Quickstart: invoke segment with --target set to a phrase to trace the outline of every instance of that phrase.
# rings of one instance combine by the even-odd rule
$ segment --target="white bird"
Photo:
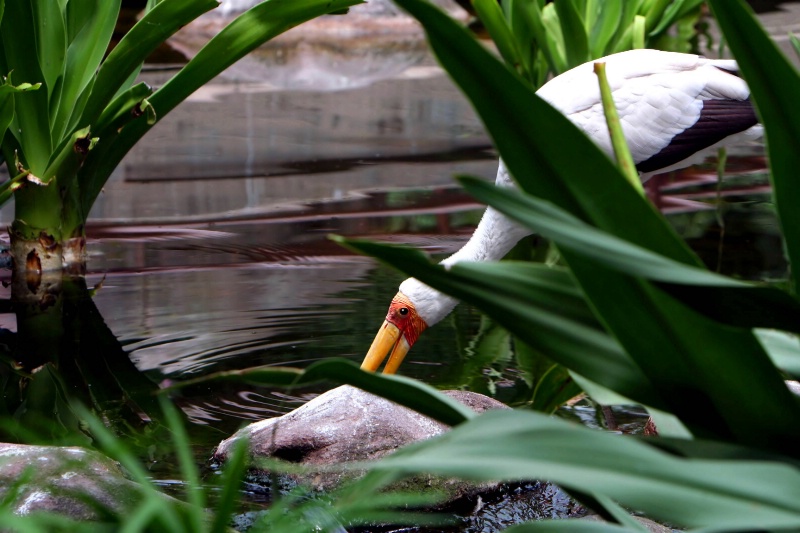
[[[552,79],[537,91],[538,95],[562,113],[581,129],[608,155],[613,154],[593,62],[605,62],[607,75],[624,133],[642,181],[657,173],[685,167],[702,160],[705,153],[724,144],[760,138],[763,132],[749,98],[750,93],[746,84],[738,75],[738,68],[734,60],[714,60],[695,55],[649,50],[633,50],[612,55],[580,65]],[[385,320],[362,363],[362,369],[376,371],[390,351],[384,373],[394,373],[423,330],[439,322],[453,310],[458,301],[433,289],[413,278],[403,281],[391,304]],[[502,259],[520,239],[532,233],[489,207],[469,241],[456,253],[440,262],[446,267],[460,261],[488,261]],[[513,183],[501,159],[496,180],[496,185],[512,187]]]

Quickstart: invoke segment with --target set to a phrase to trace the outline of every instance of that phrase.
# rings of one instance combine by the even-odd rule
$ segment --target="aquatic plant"
[[[0,5],[0,74],[4,77],[0,92],[0,148],[11,178],[0,186],[0,202],[14,197],[15,219],[10,229],[12,253],[17,269],[53,270],[84,261],[85,222],[91,208],[106,181],[126,153],[159,120],[193,92],[251,50],[279,34],[307,20],[327,13],[340,12],[361,0],[265,0],[233,20],[158,90],[134,81],[145,58],[180,28],[218,5],[217,0],[149,0],[142,18],[109,50],[122,0],[109,0],[29,2],[25,0],[7,0]]]

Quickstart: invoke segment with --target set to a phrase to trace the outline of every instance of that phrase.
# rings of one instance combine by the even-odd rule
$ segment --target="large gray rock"
[[[89,520],[99,518],[97,508],[103,508],[118,515],[132,508],[141,498],[141,486],[125,478],[120,467],[117,463],[97,452],[77,447],[36,446],[0,443],[0,499],[5,499],[9,489],[19,484],[17,496],[11,507],[16,514],[25,515],[36,512],[53,512],[78,520]],[[94,506],[86,502],[94,502]]]
[[[393,452],[402,446],[438,435],[448,430],[447,426],[390,401],[350,386],[341,386],[321,395],[286,415],[250,424],[228,439],[221,442],[214,453],[214,460],[224,461],[231,451],[235,441],[243,436],[249,440],[251,458],[276,458],[313,467],[307,474],[292,474],[291,478],[297,482],[310,485],[321,490],[330,490],[344,479],[353,475],[353,471],[327,471],[325,467],[333,467],[348,463],[379,459]],[[503,403],[479,394],[462,391],[445,391],[445,393],[479,413],[488,409],[507,408]],[[447,489],[456,498],[467,492],[466,485],[445,482],[445,487],[426,478],[424,484]]]

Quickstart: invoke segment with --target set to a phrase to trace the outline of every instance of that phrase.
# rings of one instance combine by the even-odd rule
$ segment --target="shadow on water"
[[[222,78],[202,89],[156,127],[121,165],[96,204],[88,226],[89,272],[85,281],[68,279],[54,304],[70,308],[70,322],[58,327],[77,332],[54,348],[32,333],[33,321],[48,320],[28,313],[23,304],[7,304],[0,315],[5,411],[21,420],[39,411],[69,413],[54,406],[73,394],[135,428],[154,414],[151,392],[171,382],[218,371],[263,365],[302,366],[332,355],[360,362],[402,276],[366,258],[353,255],[328,240],[329,233],[409,244],[443,257],[463,246],[481,215],[482,208],[453,184],[452,175],[466,173],[493,179],[497,164],[490,143],[469,106],[426,52],[388,78],[335,91],[285,90],[250,80]],[[648,185],[649,196],[712,269],[748,279],[783,280],[786,266],[760,148],[744,147],[731,153],[724,185],[717,187],[714,162],[680,174],[655,178]],[[410,355],[404,373],[440,387],[465,385],[513,403],[524,383],[512,360],[479,364],[467,360],[465,348],[482,327],[478,312],[461,305],[448,320],[425,333]],[[186,389],[178,399],[188,419],[200,463],[204,462],[212,446],[246,422],[285,413],[319,393],[319,389],[281,390],[217,383]],[[37,347],[58,355],[36,375],[9,363],[36,352]],[[592,416],[579,404],[564,414],[591,423]],[[174,466],[152,466],[155,477],[174,478]],[[156,86],[163,79],[163,72],[154,69],[143,76]],[[25,400],[32,389],[42,390],[40,406]],[[52,442],[81,438],[79,429],[62,438],[52,434]],[[1,300],[11,299],[11,285],[0,290]],[[69,427],[76,420],[57,420],[54,427]],[[623,425],[639,414],[619,413]]]

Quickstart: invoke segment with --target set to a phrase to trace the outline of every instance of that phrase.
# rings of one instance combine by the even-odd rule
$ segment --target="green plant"
[[[524,82],[484,51],[464,31],[421,0],[397,0],[423,23],[437,57],[475,105],[521,191],[500,191],[477,180],[463,179],[464,187],[489,204],[557,242],[568,269],[516,262],[492,264],[456,264],[446,271],[417,252],[350,240],[346,245],[375,256],[439,290],[472,303],[531,345],[572,370],[592,393],[604,394],[603,386],[651,409],[656,417],[667,411],[681,422],[679,426],[662,425],[663,438],[641,439],[598,434],[535,414],[519,412],[490,414],[464,423],[447,436],[415,446],[381,462],[375,469],[405,472],[421,471],[478,479],[544,478],[556,481],[618,525],[590,527],[607,530],[633,529],[619,513],[618,503],[681,526],[717,529],[796,528],[800,523],[800,508],[792,497],[800,486],[797,472],[800,404],[783,383],[785,374],[797,378],[800,352],[795,334],[800,332],[800,303],[794,298],[795,270],[790,290],[741,282],[708,272],[663,219],[620,173],[573,125],[538,99]],[[774,191],[790,261],[795,265],[800,237],[795,221],[799,190],[793,175],[800,166],[796,146],[800,119],[791,103],[800,77],[754,21],[742,2],[710,2],[747,79],[766,131]],[[558,527],[551,523],[517,528],[521,531]],[[704,494],[701,509],[693,494]]]
[[[190,94],[254,48],[286,30],[318,15],[345,10],[361,0],[265,0],[231,22],[158,91],[134,80],[145,58],[178,29],[219,4],[216,0],[149,0],[144,15],[111,51],[107,52],[122,0],[28,2],[24,0],[8,0],[0,4],[0,71],[6,78],[0,89],[0,148],[12,179],[0,187],[0,200],[6,200],[14,193],[15,219],[11,227],[12,251],[16,267],[34,270],[60,269],[63,262],[83,261],[84,225],[92,204],[119,161],[151,126]]]
[[[548,74],[558,74],[592,59],[635,48],[656,48],[685,52],[692,49],[697,30],[695,24],[700,16],[703,0],[634,0],[622,2],[605,2],[597,0],[563,0],[547,3],[543,0],[505,0],[500,4],[494,0],[473,0],[473,6],[506,63],[537,89],[546,81]]]
[[[13,486],[4,488],[0,502],[0,528],[11,531],[69,531],[79,528],[89,531],[163,531],[208,533],[232,531],[231,527],[237,514],[243,511],[241,499],[244,476],[249,463],[247,442],[240,439],[219,473],[204,481],[193,457],[192,446],[178,410],[163,394],[159,399],[165,423],[164,431],[175,453],[184,484],[184,501],[168,497],[162,492],[130,445],[122,438],[111,432],[93,413],[82,407],[75,408],[84,423],[87,435],[91,436],[96,446],[123,466],[131,479],[137,483],[119,504],[119,510],[109,509],[93,499],[91,494],[73,493],[63,495],[81,500],[96,510],[98,515],[95,520],[80,522],[58,514],[40,512],[22,516],[13,513],[19,507],[21,494],[33,477],[30,470],[24,472]],[[397,479],[397,474],[374,473],[343,486],[330,494],[319,494],[300,486],[284,494],[275,489],[269,511],[261,512],[250,520],[249,532],[268,531],[272,533],[339,532],[344,527],[382,523],[441,525],[445,521],[442,515],[417,513],[410,509],[434,504],[436,500],[430,495],[385,492],[385,488]],[[275,472],[291,472],[300,469],[297,465],[283,465],[276,461],[267,465]],[[77,460],[69,469],[80,476],[82,466]],[[349,370],[355,375],[361,372],[350,364]]]
[[[702,0],[603,2],[591,0],[563,0],[547,3],[537,0],[474,0],[473,6],[505,62],[534,88],[539,88],[550,75],[559,74],[586,61],[629,49],[648,47],[674,51],[688,51],[696,45],[698,22],[702,16]],[[495,344],[507,343],[530,391],[518,400],[535,409],[550,413],[581,390],[565,369],[548,358],[541,350],[507,334],[503,339],[500,331],[495,330],[493,337]],[[486,364],[492,362],[499,366],[501,362],[487,354],[489,346],[483,344],[481,360]],[[516,256],[530,256],[530,246],[524,241],[517,245]],[[630,160],[628,174],[641,190],[639,178]],[[467,363],[479,364],[473,356],[475,352],[465,352],[463,357]],[[506,351],[494,350],[494,357],[499,358]]]

